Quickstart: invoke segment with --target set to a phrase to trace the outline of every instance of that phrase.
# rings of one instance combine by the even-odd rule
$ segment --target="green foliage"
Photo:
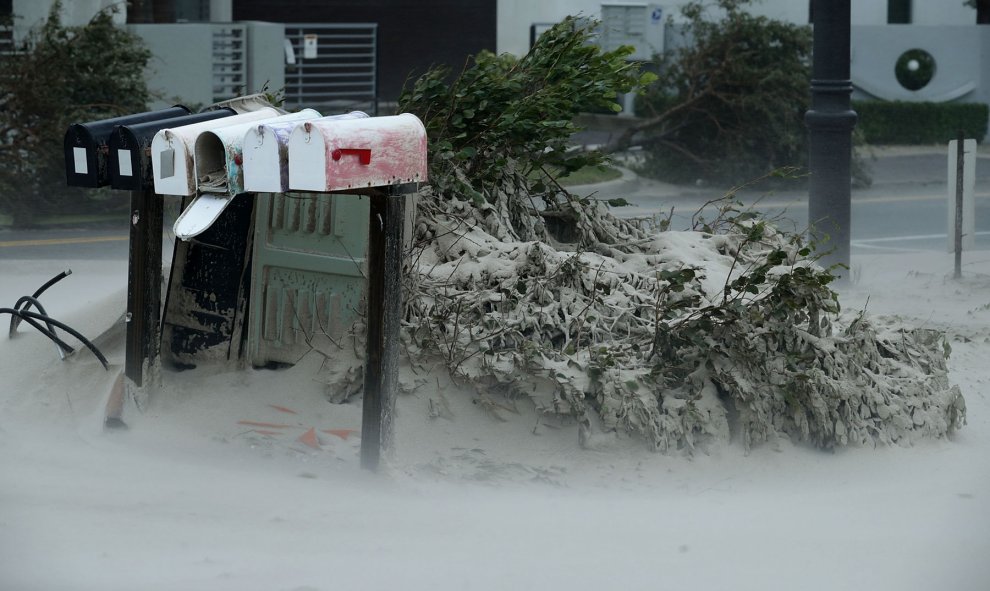
[[[861,129],[866,142],[870,144],[941,144],[957,138],[958,131],[962,130],[967,138],[974,138],[981,143],[985,136],[990,115],[990,105],[979,103],[955,103],[862,101],[853,103],[853,107],[858,115],[857,127]]]
[[[110,10],[101,11],[84,27],[64,27],[59,20],[60,3],[56,3],[45,22],[27,38],[14,54],[0,57],[0,211],[13,216],[15,225],[28,225],[37,216],[53,213],[79,213],[94,208],[105,209],[127,204],[124,200],[111,198],[108,192],[86,192],[66,187],[62,141],[69,123],[103,119],[146,110],[150,95],[142,74],[150,55],[138,38],[115,25]]]
[[[567,140],[577,130],[572,121],[578,113],[602,108],[620,110],[615,97],[653,79],[650,74],[640,74],[638,66],[625,60],[633,50],[629,46],[605,53],[591,43],[595,23],[570,17],[540,36],[533,48],[523,58],[480,52],[455,80],[449,82],[449,69],[433,68],[404,90],[399,100],[399,111],[415,113],[425,123],[430,143],[430,178],[435,191],[447,198],[470,198],[477,204],[494,200],[494,192],[509,185],[530,195],[547,193],[558,173],[563,176],[584,166],[601,164],[600,153],[568,152]]]
[[[725,183],[761,176],[775,168],[805,164],[807,135],[803,117],[809,103],[811,29],[747,13],[748,0],[716,0],[713,6],[700,0],[686,3],[681,9],[684,19],[683,34],[688,44],[658,57],[660,78],[646,93],[638,110],[647,121],[633,129],[623,141],[629,142],[635,133],[641,133],[646,155],[643,173],[680,183],[701,178]]]

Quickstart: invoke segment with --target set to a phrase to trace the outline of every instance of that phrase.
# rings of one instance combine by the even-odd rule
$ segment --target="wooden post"
[[[961,279],[961,268],[963,230],[963,207],[964,185],[964,132],[960,130],[957,137],[956,156],[956,187],[954,237],[954,279]]]
[[[162,254],[163,199],[149,190],[131,191],[131,209],[129,251],[125,374],[138,388],[145,384],[144,368],[157,366],[160,355]]]
[[[378,468],[382,454],[390,448],[392,439],[392,418],[397,384],[399,328],[401,317],[402,240],[404,217],[404,196],[390,189],[387,194],[376,190],[370,197],[369,238],[367,261],[368,282],[367,299],[367,334],[361,444],[361,467],[375,472]]]

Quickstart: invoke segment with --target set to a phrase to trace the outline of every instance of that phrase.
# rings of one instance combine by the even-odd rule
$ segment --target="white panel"
[[[327,153],[323,136],[308,122],[302,125],[297,126],[291,135],[288,143],[289,157],[288,164],[290,188],[301,190],[325,191],[327,186],[326,169]]]
[[[130,150],[118,149],[119,175],[122,176],[133,176],[131,157],[131,153]]]
[[[968,139],[963,142],[964,155],[962,219],[963,249],[970,250],[975,247],[975,201],[974,197],[976,156],[977,147],[975,139]],[[948,252],[954,252],[955,248],[954,240],[957,192],[957,140],[951,140],[948,147],[948,214],[947,218]]]
[[[173,230],[176,237],[183,240],[187,240],[198,235],[210,227],[231,202],[233,198],[217,195],[205,194],[197,197],[189,204],[176,220],[173,226]]]
[[[73,147],[74,169],[77,174],[88,174],[88,168],[85,148],[77,147]]]

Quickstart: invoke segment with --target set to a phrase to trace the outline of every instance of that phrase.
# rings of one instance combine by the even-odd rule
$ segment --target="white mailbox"
[[[245,191],[277,193],[289,191],[288,174],[288,142],[292,131],[298,126],[298,122],[287,122],[281,123],[267,122],[256,125],[251,125],[243,139],[243,179]],[[367,118],[367,114],[360,111],[354,111],[346,114],[325,117],[319,120],[331,120]]]
[[[289,172],[289,189],[294,190],[326,192],[427,181],[427,139],[424,126],[418,118],[410,113],[395,116],[334,120],[315,120],[301,124],[291,133],[288,144]]]
[[[151,152],[155,192],[159,194],[187,196],[194,195],[197,190],[195,158],[195,143],[201,133],[223,127],[273,118],[280,114],[275,108],[266,107],[257,110],[212,121],[208,121],[180,127],[165,129],[158,132],[152,141]]]
[[[227,125],[201,133],[195,143],[195,164],[198,191],[202,193],[217,193],[232,197],[244,192],[244,162],[243,149],[246,131],[257,126],[259,121]],[[284,124],[293,126],[299,122],[320,118],[322,114],[312,109],[305,109],[296,113],[292,113],[265,120],[263,124],[279,125]]]

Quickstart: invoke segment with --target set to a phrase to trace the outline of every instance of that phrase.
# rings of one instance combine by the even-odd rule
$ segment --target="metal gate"
[[[291,109],[312,107],[328,115],[353,110],[362,110],[371,115],[377,115],[377,23],[353,23],[349,24],[285,24],[287,62],[285,73],[285,106]]]

